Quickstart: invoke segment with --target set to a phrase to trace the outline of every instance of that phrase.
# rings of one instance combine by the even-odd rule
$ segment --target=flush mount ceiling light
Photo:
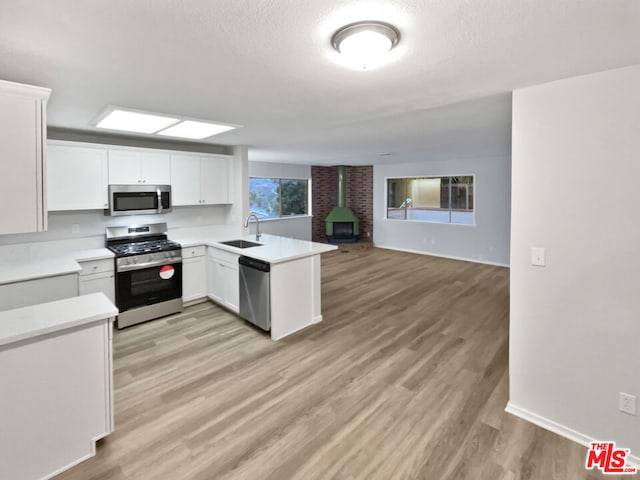
[[[363,69],[367,69],[384,63],[389,53],[398,43],[400,39],[400,32],[392,25],[384,22],[372,21],[363,21],[347,25],[338,30],[332,37],[332,45],[347,61]]]
[[[203,139],[235,128],[237,127],[204,122],[186,120],[179,123],[157,133],[158,135],[194,139]]]
[[[239,125],[228,125],[209,122],[141,111],[121,107],[109,106],[98,117],[93,123],[96,128],[120,131],[201,140],[239,127]]]
[[[101,119],[97,122],[96,127],[104,129],[126,131],[140,133],[147,133],[151,134],[156,132],[176,123],[180,119],[146,113],[125,109],[109,107],[101,116]]]

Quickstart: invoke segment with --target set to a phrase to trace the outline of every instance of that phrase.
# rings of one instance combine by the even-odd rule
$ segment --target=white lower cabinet
[[[183,266],[183,301],[188,302],[208,297],[207,296],[207,276],[206,247],[202,246],[186,248],[182,248]]]
[[[104,259],[95,261],[79,262],[82,269],[78,277],[78,295],[84,295],[103,292],[111,302],[115,304],[115,282],[114,263],[112,259]]]
[[[226,307],[235,312],[239,312],[239,268],[237,263],[233,264],[227,264],[225,267],[225,280],[224,284],[225,294],[224,298]]]
[[[7,480],[48,479],[95,454],[95,441],[113,432],[112,323],[112,319],[108,318],[57,331],[2,346],[0,350],[0,377],[2,381],[2,392],[0,399],[2,418],[0,477]],[[27,315],[24,320],[35,324],[33,318]]]
[[[239,255],[228,252],[211,247],[210,246],[207,258],[208,281],[207,284],[207,293],[210,299],[236,313],[239,311],[239,274],[238,261]]]
[[[2,285],[0,285],[0,310],[9,310],[74,297],[78,295],[78,276],[76,273],[68,274],[23,281]]]

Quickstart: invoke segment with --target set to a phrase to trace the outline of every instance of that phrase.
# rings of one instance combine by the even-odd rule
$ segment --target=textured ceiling
[[[590,72],[640,63],[640,0],[363,0],[351,1],[309,0],[109,0],[1,0],[0,5],[0,79],[53,87],[48,123],[56,127],[91,130],[90,122],[108,104],[245,125],[242,129],[211,138],[210,143],[250,145],[250,159],[320,164],[365,163],[509,154],[511,89]],[[353,71],[338,64],[330,43],[331,34],[342,25],[362,19],[379,19],[395,24],[403,35],[390,64],[370,72]],[[383,152],[394,154],[380,159]]]

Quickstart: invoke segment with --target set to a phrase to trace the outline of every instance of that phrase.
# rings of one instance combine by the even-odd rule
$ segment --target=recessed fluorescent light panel
[[[158,135],[169,136],[192,139],[203,139],[235,128],[234,126],[230,126],[211,123],[188,120],[186,120],[179,123],[157,133]]]
[[[178,122],[179,118],[174,118],[133,111],[121,109],[110,109],[111,111],[98,122],[96,127],[105,129],[153,134],[158,131],[166,128]]]
[[[223,125],[210,122],[187,119],[179,117],[140,111],[119,107],[109,106],[98,118],[94,124],[97,128],[120,131],[201,140],[237,128],[237,125]]]

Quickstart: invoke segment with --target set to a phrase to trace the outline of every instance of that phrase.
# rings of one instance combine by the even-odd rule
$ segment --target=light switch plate
[[[531,264],[535,266],[545,266],[545,249],[542,247],[531,247]]]

